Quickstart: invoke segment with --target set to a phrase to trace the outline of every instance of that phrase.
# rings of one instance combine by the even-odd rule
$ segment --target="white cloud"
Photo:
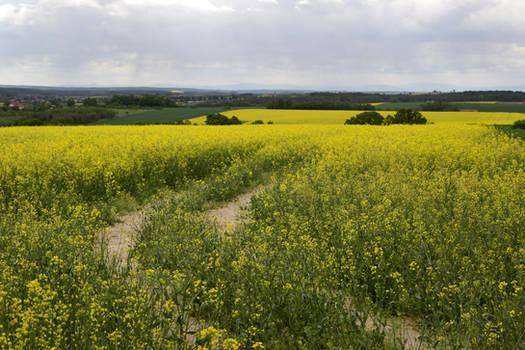
[[[172,83],[176,85],[213,85],[239,82],[250,83],[302,84],[337,88],[356,85],[393,84],[397,81],[424,86],[438,83],[463,84],[467,87],[488,85],[522,84],[520,77],[525,76],[524,46],[525,26],[525,3],[509,0],[201,0],[48,0],[0,1],[0,45],[11,49],[0,51],[0,74],[4,83],[99,83],[103,84],[120,83],[135,85],[158,83]]]
[[[223,5],[218,5],[208,0],[190,0],[192,1],[184,0],[122,0],[122,4],[126,6],[156,7],[157,6],[173,8],[185,8],[199,11],[210,12],[219,12],[230,11],[234,10],[231,7]]]
[[[0,5],[0,23],[5,22],[8,24],[17,25],[22,25],[27,23],[31,23],[35,22],[31,19],[32,6],[27,4],[14,5],[9,3]]]

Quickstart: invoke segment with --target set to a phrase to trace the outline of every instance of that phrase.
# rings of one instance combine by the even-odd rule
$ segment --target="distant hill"
[[[49,96],[61,97],[65,96],[78,97],[107,97],[115,95],[143,95],[147,94],[170,95],[186,97],[199,96],[216,96],[263,95],[286,95],[299,102],[323,101],[361,103],[392,102],[423,102],[432,101],[459,102],[472,101],[525,102],[525,91],[506,91],[502,90],[484,91],[432,92],[359,92],[337,91],[313,91],[297,89],[286,89],[254,88],[250,85],[233,85],[228,89],[207,89],[175,87],[57,87],[35,86],[12,86],[0,85],[0,97]]]
[[[185,95],[229,95],[233,93],[232,91],[198,89],[174,87],[165,88],[149,87],[58,87],[36,86],[12,86],[0,85],[0,95],[5,96],[19,96],[28,95],[51,96],[82,96],[86,97],[93,96],[101,96],[124,95],[135,94],[133,95],[155,94],[166,95],[173,94],[176,90],[180,95],[181,91]]]

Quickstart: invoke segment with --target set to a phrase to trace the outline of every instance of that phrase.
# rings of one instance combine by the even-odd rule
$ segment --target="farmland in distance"
[[[271,121],[277,124],[337,124],[341,125],[348,119],[363,111],[352,111],[310,110],[286,110],[264,109],[245,109],[228,111],[222,113],[230,117],[236,116],[243,122],[252,122],[257,120],[261,120],[265,123]],[[515,120],[525,119],[525,114],[518,113],[490,112],[421,112],[430,122],[437,123],[480,124],[512,124]],[[205,117],[192,119],[193,122],[204,124]],[[378,111],[384,116],[391,114],[395,114],[395,111]]]
[[[115,119],[102,120],[94,123],[100,125],[126,125],[139,123],[150,124],[154,124],[171,123],[190,119],[209,114],[222,112],[228,109],[224,107],[179,107],[177,108],[154,109],[148,110],[117,110],[120,112]]]

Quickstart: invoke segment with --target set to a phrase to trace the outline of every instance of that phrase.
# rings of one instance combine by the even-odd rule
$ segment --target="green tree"
[[[384,121],[384,117],[379,113],[375,111],[367,111],[369,112],[364,112],[360,113],[353,117],[345,121],[345,124],[348,125],[354,124],[361,125],[382,125]]]
[[[66,103],[68,107],[74,107],[75,105],[75,101],[71,98],[69,98]]]
[[[49,103],[45,102],[38,102],[33,105],[33,109],[34,111],[38,111],[40,112],[48,110],[51,107]]]
[[[93,107],[97,106],[97,102],[98,103],[96,98],[86,98],[85,100],[84,98],[83,105],[86,106]]]
[[[384,123],[385,125],[389,125],[393,124],[394,118],[392,115],[389,115],[385,118]]]
[[[232,116],[229,122],[230,125],[241,124],[243,123],[235,116]]]
[[[242,124],[242,123],[236,116],[232,116],[231,119],[224,115],[219,113],[215,113],[207,116],[206,119],[205,123],[208,125],[229,125]]]
[[[427,120],[420,112],[410,109],[399,109],[396,113],[392,118],[388,118],[388,124],[426,124]]]
[[[525,120],[519,120],[515,121],[512,127],[514,129],[525,129]]]
[[[267,105],[267,109],[289,109],[293,108],[293,104],[291,99],[287,98],[283,98],[279,97],[279,98],[274,99]]]
[[[33,119],[28,119],[21,122],[21,125],[26,126],[40,126],[44,124],[45,123],[41,120],[37,118],[31,118]]]

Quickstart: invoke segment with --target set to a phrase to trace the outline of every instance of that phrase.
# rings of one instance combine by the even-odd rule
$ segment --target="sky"
[[[401,90],[414,91],[486,89],[525,90],[525,0],[24,0],[20,1],[0,0],[0,85],[149,86],[218,88],[290,88],[321,90]]]

